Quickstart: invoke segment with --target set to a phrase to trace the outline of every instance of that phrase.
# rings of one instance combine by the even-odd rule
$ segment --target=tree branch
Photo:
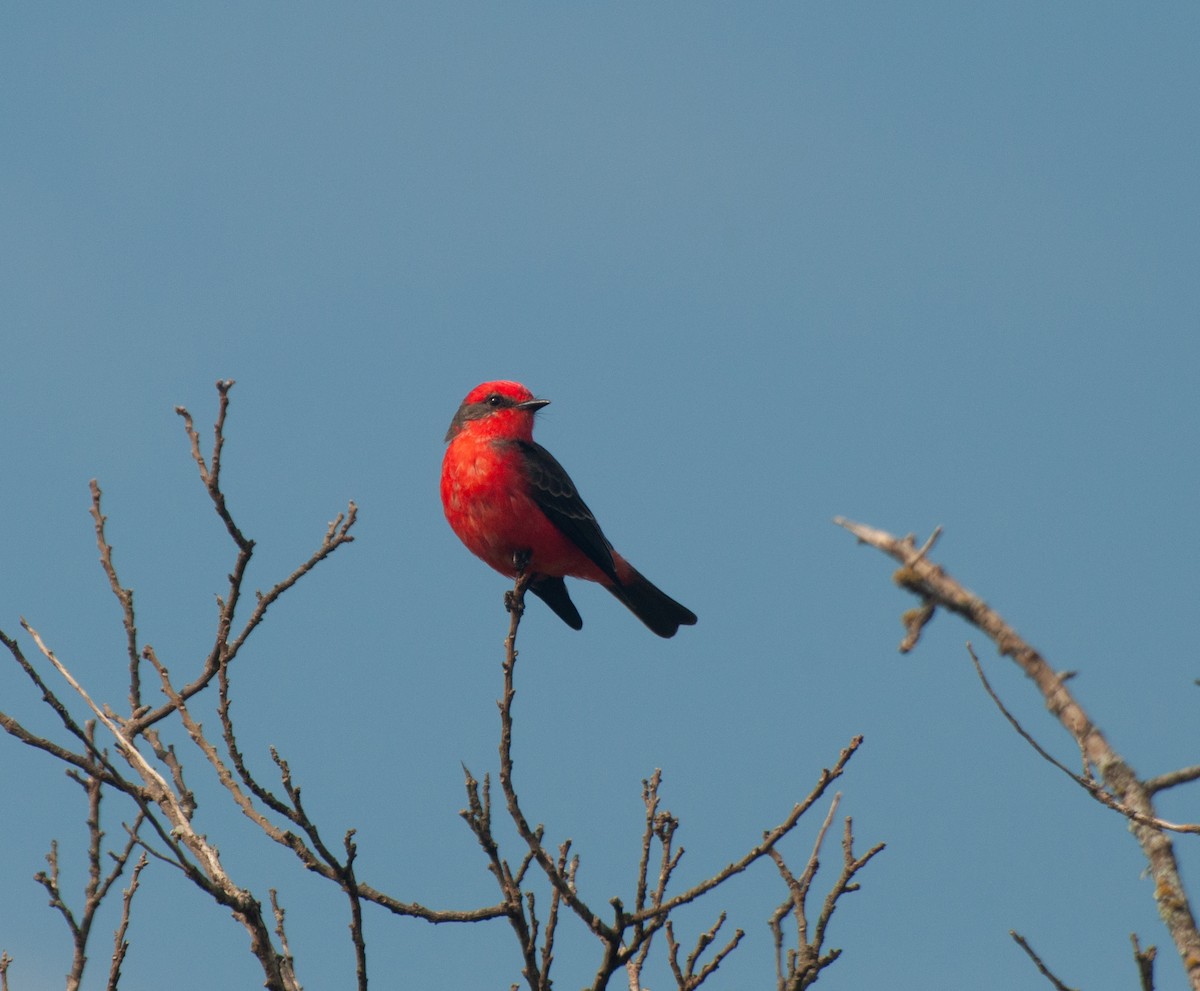
[[[1080,747],[1087,767],[1096,767],[1107,790],[1122,807],[1136,813],[1130,827],[1148,861],[1158,909],[1179,954],[1193,991],[1200,991],[1200,935],[1179,872],[1172,843],[1157,820],[1150,790],[1113,748],[1069,690],[1064,679],[989,606],[926,557],[926,549],[918,550],[911,534],[901,540],[884,531],[839,518],[834,521],[859,539],[901,562],[892,579],[922,600],[960,615],[992,639],[1001,655],[1010,657],[1036,685],[1049,710]]]
[[[1079,991],[1068,986],[1052,973],[1028,943],[1025,938],[1016,932],[1010,930],[1010,935],[1031,959],[1040,973],[1047,978],[1056,991]]]

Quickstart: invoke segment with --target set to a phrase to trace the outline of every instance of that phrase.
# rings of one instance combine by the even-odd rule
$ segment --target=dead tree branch
[[[1079,991],[1068,986],[1052,973],[1024,937],[1014,931],[1010,931],[1010,935],[1013,939],[1029,957],[1041,974],[1046,977],[1056,991]]]
[[[183,759],[159,739],[157,723],[177,718],[195,747],[215,771],[224,794],[268,837],[292,850],[309,870],[339,885],[348,898],[359,991],[366,989],[366,950],[363,935],[362,902],[373,902],[396,914],[438,923],[482,921],[504,915],[504,905],[464,911],[440,911],[397,899],[359,881],[355,867],[357,851],[352,830],[346,831],[339,853],[324,843],[321,832],[305,810],[286,761],[271,753],[282,782],[283,795],[277,795],[256,781],[237,745],[231,713],[230,670],[234,661],[273,603],[342,545],[352,542],[357,510],[353,502],[328,525],[320,545],[299,567],[265,593],[258,592],[244,618],[239,610],[254,544],[236,524],[220,482],[231,381],[217,382],[219,401],[211,452],[206,458],[189,412],[178,408],[202,482],[237,554],[224,595],[218,598],[216,636],[199,673],[178,684],[150,644],[139,645],[133,590],[121,584],[96,481],[91,482],[91,510],[102,569],[120,608],[129,673],[128,715],[120,715],[95,699],[30,624],[22,620],[24,630],[89,713],[86,722],[73,715],[71,698],[60,698],[15,641],[0,631],[0,640],[74,742],[67,746],[33,732],[14,716],[0,711],[0,727],[17,740],[60,759],[88,794],[89,874],[79,915],[68,907],[60,887],[56,843],[52,845],[48,870],[37,877],[71,931],[75,950],[68,987],[78,986],[95,913],[138,845],[144,850],[124,897],[109,976],[109,988],[116,989],[126,954],[130,907],[148,854],[174,867],[240,922],[250,937],[251,951],[263,967],[266,987],[275,991],[300,989],[283,925],[284,913],[272,890],[273,928],[259,900],[227,874],[215,845],[193,823],[199,803],[185,783]],[[130,798],[137,814],[115,866],[106,876],[100,866],[99,802],[106,787]],[[192,699],[215,679],[219,685],[218,708],[228,759],[221,754],[189,707]],[[143,699],[142,663],[154,670],[164,701],[153,708]],[[113,736],[117,756],[112,758],[94,739],[97,721]]]
[[[83,892],[84,900],[78,917],[67,904],[61,888],[57,841],[53,841],[46,858],[50,872],[39,871],[34,878],[50,894],[50,905],[58,911],[66,923],[72,937],[73,957],[66,984],[68,991],[75,991],[80,985],[87,960],[87,946],[96,914],[111,887],[122,874],[138,840],[138,832],[144,817],[140,814],[128,831],[128,841],[119,853],[109,852],[114,865],[104,874],[102,845],[105,834],[101,827],[101,802],[103,793],[101,780],[94,775],[83,776],[70,769],[67,775],[84,789],[87,799],[86,827],[88,835],[87,855],[88,875]],[[89,742],[94,743],[94,722],[89,722],[85,729]],[[131,894],[126,897],[125,906],[127,916]]]
[[[855,877],[886,845],[879,843],[858,858],[853,853],[852,820],[848,816],[845,821],[842,844],[844,867],[827,894],[810,933],[808,897],[820,866],[820,852],[839,805],[841,796],[836,794],[821,827],[804,870],[798,878],[792,874],[778,850],[771,850],[771,855],[788,889],[789,898],[778,907],[770,918],[770,926],[774,940],[778,991],[798,991],[815,983],[822,971],[840,957],[842,951],[836,948],[822,954],[827,929],[839,901],[843,895],[859,890]],[[794,917],[796,929],[796,948],[786,950],[782,922],[790,914]]]
[[[1150,817],[1122,804],[1111,794],[1098,784],[1091,775],[1076,774],[1046,751],[1003,704],[987,678],[972,645],[968,641],[967,649],[984,689],[1001,713],[1014,729],[1042,758],[1065,774],[1101,803],[1132,820],[1164,830],[1183,833],[1200,833],[1200,824],[1182,824],[1170,822],[1157,817]]]
[[[121,917],[114,938],[114,948],[111,961],[109,978],[105,991],[117,991],[122,966],[129,947],[127,936],[132,900],[138,889],[140,876],[147,864],[147,853],[143,851],[133,869],[131,875],[130,885],[123,892]],[[131,830],[131,839],[136,835]]]
[[[1148,861],[1158,910],[1176,947],[1193,991],[1200,991],[1200,934],[1181,879],[1172,842],[1155,811],[1151,790],[1114,749],[1069,690],[1065,679],[992,608],[927,558],[928,547],[919,550],[912,535],[899,539],[884,531],[840,518],[834,521],[859,539],[901,562],[892,580],[927,604],[958,614],[985,633],[996,645],[1000,655],[1010,657],[1036,685],[1050,711],[1079,747],[1089,774],[1094,767],[1106,793],[1122,813],[1130,818],[1130,827]]]
[[[1130,938],[1139,975],[1139,984],[1141,991],[1154,991],[1154,964],[1156,957],[1157,949],[1154,945],[1147,947],[1143,952],[1136,934],[1131,934]]]
[[[569,859],[570,839],[559,846],[557,857],[546,847],[543,826],[532,827],[517,795],[513,755],[516,643],[529,578],[518,561],[518,577],[504,600],[510,616],[503,666],[503,695],[497,703],[501,718],[499,779],[507,810],[526,849],[516,871],[502,854],[493,830],[490,779],[485,775],[482,785],[464,768],[468,807],[460,813],[480,843],[504,899],[505,912],[521,948],[524,978],[531,991],[549,989],[554,932],[561,906],[565,906],[599,940],[602,958],[590,988],[601,991],[618,971],[625,969],[630,989],[641,988],[640,976],[655,935],[665,928],[669,963],[680,991],[692,991],[713,973],[744,937],[741,929],[705,963],[700,960],[714,942],[725,921],[725,915],[698,937],[694,950],[680,963],[680,948],[670,916],[676,909],[695,901],[765,857],[777,857],[776,847],[841,774],[863,740],[857,736],[842,752],[833,767],[823,770],[813,790],[776,826],[763,832],[763,840],[740,858],[678,895],[667,896],[668,885],[684,853],[673,844],[679,821],[660,806],[661,770],[643,782],[644,820],[631,911],[619,897],[610,898],[611,922],[607,920],[583,898],[576,885],[578,857]],[[533,892],[521,886],[529,865],[536,864],[551,886],[551,909],[538,955],[539,924]],[[857,861],[836,892],[831,894],[820,922],[821,938],[838,896],[857,888],[849,879],[882,849],[882,844]],[[651,863],[656,863],[656,878],[651,875]]]

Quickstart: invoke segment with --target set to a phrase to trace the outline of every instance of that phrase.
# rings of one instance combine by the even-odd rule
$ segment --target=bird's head
[[[548,404],[549,400],[536,398],[525,386],[517,382],[501,380],[480,384],[468,393],[453,418],[445,438],[448,442],[469,425],[479,421],[477,429],[485,426],[488,434],[497,437],[508,437],[528,440],[532,437],[533,418],[536,411]]]

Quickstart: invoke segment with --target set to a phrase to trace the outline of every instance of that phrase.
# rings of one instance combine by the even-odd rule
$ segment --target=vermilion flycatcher
[[[694,625],[698,617],[647,580],[613,549],[567,474],[549,452],[531,439],[535,413],[550,401],[536,398],[525,386],[508,380],[480,384],[467,395],[450,423],[441,478],[441,497],[447,521],[468,549],[504,576],[515,577],[521,564],[532,577],[529,586],[570,627],[579,630],[583,623],[562,579],[567,576],[601,583],[657,635],[672,638],[680,625]]]

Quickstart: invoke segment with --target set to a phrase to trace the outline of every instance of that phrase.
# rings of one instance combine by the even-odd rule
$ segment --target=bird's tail
[[[648,628],[661,637],[667,638],[674,637],[680,625],[694,625],[697,621],[696,615],[666,594],[625,561],[621,560],[616,564],[621,583],[605,584],[606,588],[639,618]]]

